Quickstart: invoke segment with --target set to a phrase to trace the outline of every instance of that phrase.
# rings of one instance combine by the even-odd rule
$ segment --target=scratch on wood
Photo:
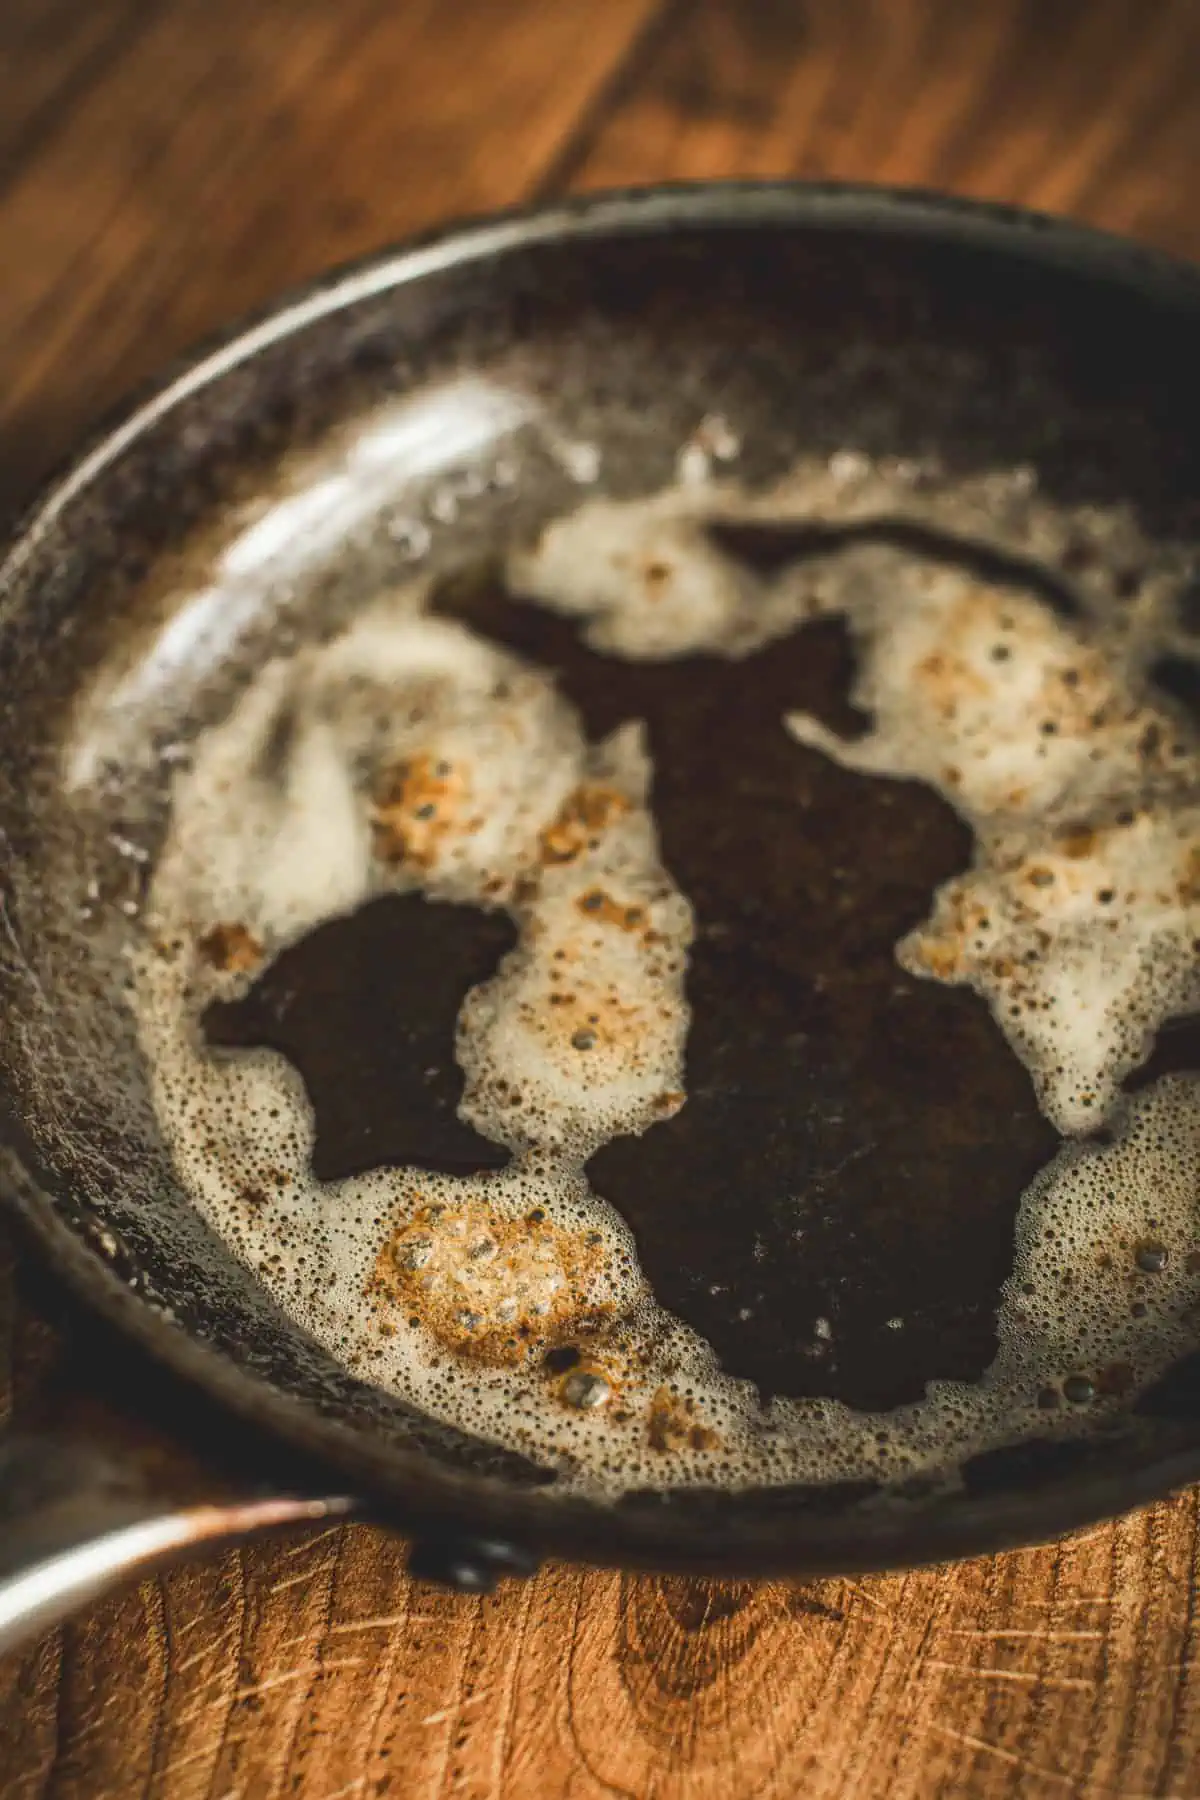
[[[1020,1769],[1025,1775],[1033,1775],[1067,1786],[1074,1786],[1073,1778],[1059,1771],[1033,1763],[1023,1756],[975,1734],[933,1721],[927,1721],[927,1729],[931,1732]]]
[[[1094,1693],[1099,1685],[1095,1680],[1046,1674],[1036,1671],[1015,1670],[975,1665],[962,1665],[934,1658],[925,1658],[923,1666],[982,1680],[991,1679],[1043,1687],[1080,1690]]]
[[[189,1724],[223,1706],[228,1707],[235,1702],[243,1702],[279,1687],[304,1679],[316,1679],[329,1670],[359,1666],[360,1658],[347,1658],[327,1661],[314,1661],[266,1678],[262,1682],[238,1687],[231,1693],[222,1693],[200,1705],[177,1715],[178,1724]],[[209,1681],[220,1679],[215,1674]]]
[[[924,1665],[928,1669],[945,1669],[947,1674],[958,1676],[975,1676],[976,1681],[1022,1681],[1026,1687],[1046,1687],[1079,1688],[1086,1694],[1095,1694],[1097,1686],[1096,1681],[1087,1681],[1079,1676],[1045,1676],[1037,1669],[983,1669],[979,1663],[944,1663],[935,1656],[926,1656]]]
[[[340,1622],[329,1627],[329,1635],[333,1635],[416,1624],[446,1624],[444,1615],[401,1611],[392,1615],[384,1615]]]
[[[313,1628],[310,1624],[306,1629],[286,1637],[272,1640],[273,1649],[277,1651],[299,1644],[312,1645],[314,1638]]]
[[[422,1718],[419,1722],[422,1726],[426,1726],[443,1723],[490,1696],[491,1687],[478,1690],[454,1705],[440,1709]]]
[[[360,1658],[347,1658],[346,1659],[318,1660],[266,1678],[260,1682],[235,1689],[233,1697],[236,1701],[245,1701],[301,1679],[316,1679],[333,1670],[360,1666]]]
[[[178,1624],[175,1628],[176,1640],[200,1625],[212,1622],[212,1611],[206,1608],[202,1610],[191,1618]]]
[[[873,1594],[861,1582],[847,1579],[844,1584],[847,1593],[853,1596],[877,1612],[888,1621],[890,1627],[894,1628],[896,1621],[894,1612]]]
[[[205,1647],[174,1664],[174,1675],[178,1676],[184,1673],[218,1651],[225,1650],[237,1633],[237,1626],[227,1630]]]
[[[169,1759],[162,1771],[162,1790],[166,1795],[171,1793],[173,1780],[179,1770],[201,1761],[208,1760],[215,1763],[221,1748],[220,1741],[215,1738],[196,1749],[178,1757]]]
[[[313,1533],[306,1534],[302,1541],[297,1544],[280,1548],[279,1555],[284,1559],[293,1559],[312,1550],[315,1546],[344,1530],[344,1525],[340,1522]]]
[[[334,1566],[331,1558],[315,1568],[301,1571],[272,1584],[268,1590],[269,1594],[274,1595],[293,1587],[304,1583],[318,1581],[324,1576],[329,1574]]]
[[[214,1697],[208,1698],[199,1698],[199,1703],[176,1714],[176,1722],[179,1726],[190,1724],[223,1706],[227,1709],[232,1705],[234,1697],[232,1692],[223,1690]],[[222,1678],[219,1671],[207,1678],[200,1690],[200,1696],[204,1696],[206,1689]]]
[[[122,1704],[126,1697],[121,1692],[117,1691],[108,1695],[96,1705],[90,1717],[86,1717],[77,1723],[72,1722],[69,1728],[69,1741],[73,1752],[83,1740],[108,1730],[111,1722],[106,1716],[114,1707]]]
[[[1097,1595],[1075,1596],[1057,1595],[1048,1599],[1030,1599],[1027,1604],[1040,1610],[1057,1610],[1061,1608],[1090,1605],[1113,1606],[1116,1602],[1116,1597],[1109,1595]]]
[[[1030,1639],[1042,1642],[1105,1640],[1109,1634],[1102,1630],[1094,1628],[1067,1629],[1006,1627],[1000,1628],[948,1627],[944,1635],[980,1639]]]

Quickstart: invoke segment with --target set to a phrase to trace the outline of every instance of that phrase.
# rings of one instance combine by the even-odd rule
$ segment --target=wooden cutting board
[[[1200,7],[1188,0],[506,0],[3,0],[0,35],[0,497],[17,498],[99,409],[205,330],[319,269],[445,217],[573,188],[680,177],[786,173],[920,183],[1052,208],[1200,256]],[[7,1800],[346,1800],[377,1795],[650,1800],[1001,1800],[1193,1800],[1200,1792],[1200,1676],[1196,1672],[1197,1495],[1189,1494],[1056,1546],[908,1576],[760,1587],[555,1570],[482,1601],[412,1587],[398,1543],[355,1526],[211,1558],[106,1602],[0,1666],[0,1790]],[[0,1240],[0,1413],[34,1424],[51,1394],[104,1384],[109,1351],[6,1237]]]

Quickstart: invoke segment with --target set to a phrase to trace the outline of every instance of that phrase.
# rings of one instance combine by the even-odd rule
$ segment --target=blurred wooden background
[[[0,504],[18,499],[99,410],[201,333],[321,268],[447,217],[568,189],[673,178],[779,173],[928,184],[1067,212],[1187,255],[1200,255],[1200,7],[1195,0],[336,0],[4,0],[0,15]],[[1001,1800],[1194,1800],[1200,1792],[1200,1675],[1196,1667],[1197,1497],[1193,1493],[1058,1546],[910,1576],[760,1588],[555,1570],[487,1601],[464,1600],[410,1587],[400,1547],[379,1532],[352,1527],[215,1558],[105,1603],[0,1667],[0,1790],[7,1800],[346,1800],[377,1795],[648,1800]],[[105,1385],[107,1345],[7,1239],[0,1240],[0,1415],[34,1420],[48,1390]]]

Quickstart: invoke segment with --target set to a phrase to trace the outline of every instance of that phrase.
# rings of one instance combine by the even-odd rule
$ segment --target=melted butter
[[[686,1102],[684,986],[692,913],[658,854],[647,747],[636,724],[592,744],[549,677],[456,625],[421,616],[419,588],[385,599],[337,638],[269,663],[174,779],[172,830],[153,877],[136,969],[136,1002],[159,1115],[184,1186],[282,1307],[350,1367],[447,1422],[550,1464],[567,1490],[615,1496],[633,1487],[949,1476],[966,1456],[1019,1437],[1090,1432],[1195,1341],[1189,1320],[1199,1301],[1200,1079],[1170,1076],[1127,1102],[1116,1091],[1161,1017],[1196,995],[1183,945],[1196,928],[1196,749],[1176,717],[1141,688],[1136,639],[1103,614],[1067,623],[1027,596],[881,545],[862,546],[762,577],[717,551],[704,529],[708,516],[869,518],[884,505],[929,515],[950,502],[859,468],[800,471],[769,497],[696,483],[638,503],[590,502],[511,562],[514,585],[579,620],[593,643],[629,658],[667,658],[700,648],[737,657],[822,614],[843,613],[855,632],[869,733],[853,743],[794,713],[779,729],[851,767],[926,780],[953,803],[976,833],[976,863],[937,894],[929,919],[896,949],[909,968],[984,992],[1062,1131],[1107,1115],[1112,1142],[1066,1145],[1021,1200],[1014,1274],[1001,1298],[998,1357],[978,1384],[933,1383],[925,1400],[883,1415],[823,1400],[771,1400],[722,1372],[708,1344],[654,1300],[627,1228],[585,1180],[586,1157],[617,1135],[643,1132]],[[514,1156],[509,1168],[466,1178],[392,1167],[324,1185],[311,1173],[312,1113],[296,1069],[273,1052],[212,1053],[195,1029],[205,1005],[244,993],[255,969],[323,921],[391,890],[505,910],[517,928],[517,946],[462,1001],[454,1050],[465,1078],[461,1116]],[[1052,552],[1078,524],[1026,504],[1019,484],[954,498],[956,522],[1001,516],[1026,549]],[[1066,1384],[1087,1377],[1095,1398],[1073,1410]],[[1136,1258],[1149,1239],[1163,1257],[1151,1279]]]

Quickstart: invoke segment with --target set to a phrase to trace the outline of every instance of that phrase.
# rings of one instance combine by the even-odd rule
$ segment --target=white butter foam
[[[1120,643],[1059,619],[1040,601],[892,551],[873,548],[814,585],[821,609],[846,614],[860,651],[860,674],[851,695],[873,720],[865,737],[847,742],[807,715],[789,715],[792,735],[858,772],[924,780],[955,808],[976,833],[974,867],[939,890],[930,919],[899,946],[900,961],[912,972],[980,991],[1034,1081],[1045,1115],[1064,1133],[1087,1131],[1109,1115],[1123,1078],[1144,1060],[1163,1021],[1200,1003],[1200,748],[1180,717],[1153,698]]]
[[[1134,660],[1116,629],[1064,625],[1033,600],[875,545],[765,579],[717,554],[701,530],[705,512],[836,519],[943,504],[926,489],[857,466],[804,471],[765,499],[697,483],[635,504],[592,501],[512,562],[516,584],[585,622],[591,640],[625,656],[740,655],[825,612],[844,611],[861,646],[860,699],[874,711],[870,735],[849,745],[801,719],[791,729],[837,759],[930,781],[970,820],[980,847],[967,899],[991,910],[959,926],[952,882],[901,955],[920,971],[981,986],[999,1013],[1015,988],[997,965],[1012,956],[1043,1009],[1000,1021],[1035,1074],[1048,1112],[1073,1130],[1085,1072],[1113,1141],[1067,1145],[1020,1202],[1015,1271],[1001,1298],[998,1357],[978,1384],[932,1383],[924,1401],[884,1414],[855,1412],[834,1401],[771,1400],[722,1372],[709,1345],[658,1305],[639,1270],[629,1230],[585,1180],[586,1157],[617,1134],[644,1131],[683,1103],[691,910],[662,865],[648,797],[653,769],[636,725],[592,745],[548,676],[453,624],[421,616],[417,588],[383,601],[335,639],[270,662],[173,781],[172,828],[154,873],[135,970],[138,1017],[160,1117],[182,1184],[281,1306],[347,1366],[450,1424],[551,1465],[564,1490],[613,1497],[631,1488],[950,1476],[965,1456],[1023,1437],[1081,1435],[1127,1410],[1129,1396],[1195,1343],[1200,1290],[1200,1077],[1170,1077],[1128,1102],[1113,1091],[1168,1001],[1188,993],[1178,951],[1179,895],[1165,884],[1194,821],[1193,756],[1176,720],[1137,690]],[[503,1172],[463,1178],[390,1167],[330,1185],[312,1176],[313,1114],[297,1070],[271,1051],[212,1052],[197,1023],[209,1001],[237,997],[269,958],[324,920],[388,890],[505,909],[518,927],[517,948],[462,1001],[455,1051],[466,1080],[461,1116],[514,1156]],[[1101,879],[1112,880],[1126,924],[1098,951]],[[1048,542],[1076,527],[1034,507],[1022,520],[1021,542]],[[958,494],[956,518],[1003,515],[1021,481],[987,499]],[[1087,1037],[1056,1019],[1075,992],[1092,1006]],[[948,649],[962,662],[950,686],[918,666]],[[1054,881],[1023,878],[1035,848]],[[1052,689],[1059,731],[1041,744]],[[1108,838],[1065,845],[1103,822]],[[1029,933],[1042,961],[1023,961]]]
[[[768,581],[718,551],[704,529],[711,517],[868,522],[890,517],[978,532],[977,498],[885,483],[852,462],[849,469],[794,477],[765,504],[747,503],[732,489],[670,489],[646,502],[595,501],[549,527],[534,550],[513,557],[510,574],[518,589],[582,620],[595,648],[646,660],[702,651],[741,656],[817,617],[845,616],[860,656],[851,698],[872,720],[866,736],[847,740],[807,715],[792,713],[785,722],[796,740],[861,773],[926,781],[965,819],[977,837],[974,867],[939,891],[931,918],[898,948],[909,971],[979,990],[1033,1078],[1046,1116],[1064,1133],[1091,1130],[1107,1116],[1126,1074],[1144,1060],[1164,1019],[1200,1006],[1200,747],[1183,717],[1148,691],[1136,609],[1103,611],[1104,589],[1091,577],[1093,612],[1081,622],[1060,617],[1040,598],[916,551],[868,542],[798,562]],[[1074,524],[1027,504],[1012,546],[1028,553],[1061,554]],[[1140,604],[1144,618],[1160,621],[1161,585],[1149,571]],[[1117,569],[1134,549],[1119,535]]]

